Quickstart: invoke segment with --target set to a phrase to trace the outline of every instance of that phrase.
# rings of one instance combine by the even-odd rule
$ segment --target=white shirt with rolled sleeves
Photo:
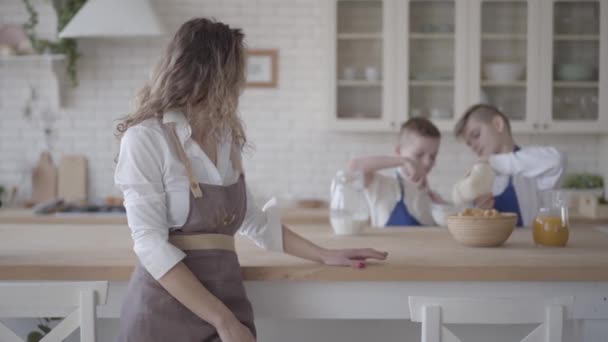
[[[565,158],[563,154],[554,147],[536,146],[523,147],[516,152],[492,155],[489,159],[489,163],[497,174],[493,185],[492,192],[494,196],[501,195],[508,185],[509,177],[513,176],[513,184],[518,200],[524,226],[530,226],[536,214],[540,204],[540,192],[555,188],[562,176],[565,164]]]
[[[394,169],[391,175],[385,175],[379,172],[374,173],[372,180],[365,189],[365,193],[370,209],[372,226],[384,228],[396,204],[400,201],[401,197],[400,187]],[[435,224],[431,214],[431,200],[427,192],[418,188],[416,185],[404,180],[404,202],[410,214],[423,226],[431,226]]]
[[[129,227],[134,244],[134,251],[145,269],[157,280],[185,257],[185,253],[168,241],[169,231],[175,227],[181,227],[186,221],[189,209],[189,183],[184,166],[172,149],[170,143],[157,119],[149,119],[128,129],[121,140],[119,155],[115,171],[115,183],[123,193]],[[164,114],[163,123],[174,122],[179,140],[192,164],[193,174],[200,183],[228,186],[237,182],[240,174],[234,168],[230,159],[232,143],[231,134],[226,134],[223,140],[217,147],[217,168],[211,161],[198,144],[191,139],[191,129],[182,113],[169,112]],[[268,250],[283,251],[282,232],[279,215],[274,206],[268,205],[262,210],[256,206],[251,192],[247,188],[247,209],[244,221],[238,233],[250,237],[260,246]]]

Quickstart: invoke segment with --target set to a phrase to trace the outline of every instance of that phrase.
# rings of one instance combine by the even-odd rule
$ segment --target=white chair
[[[49,342],[62,341],[80,326],[80,342],[95,342],[96,305],[101,305],[106,303],[108,283],[104,281],[89,282],[10,282],[0,283],[0,317],[22,318],[29,317],[66,317],[40,341]],[[23,342],[22,339],[0,322],[0,342]]]
[[[565,319],[571,317],[573,297],[541,298],[456,298],[424,297],[410,296],[409,300],[410,316],[412,321],[422,323],[421,342],[463,342],[442,324],[522,324],[539,323],[541,324],[520,342],[563,342],[563,324]]]

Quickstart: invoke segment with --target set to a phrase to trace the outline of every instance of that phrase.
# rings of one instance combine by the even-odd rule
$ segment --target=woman
[[[251,305],[246,296],[234,245],[233,235],[238,232],[248,236],[263,247],[331,265],[345,265],[362,268],[366,258],[385,259],[386,253],[370,249],[336,250],[324,249],[301,237],[280,224],[278,216],[270,209],[263,211],[256,207],[246,186],[241,161],[241,152],[247,141],[241,121],[237,114],[238,99],[244,84],[244,58],[243,33],[224,24],[201,18],[191,20],[182,25],[172,40],[151,77],[138,96],[135,109],[118,127],[121,144],[114,180],[123,192],[128,220],[138,261],[130,282],[122,311],[119,341],[205,341],[246,342],[255,341],[255,330]]]

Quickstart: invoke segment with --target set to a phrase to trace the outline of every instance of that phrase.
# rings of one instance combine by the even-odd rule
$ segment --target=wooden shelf
[[[599,35],[593,35],[587,34],[579,35],[561,34],[559,35],[555,35],[554,38],[555,41],[599,41]]]
[[[32,54],[30,55],[20,55],[4,56],[0,56],[0,62],[26,62],[30,63],[32,62],[45,63],[49,63],[61,61],[65,60],[65,55],[56,54],[50,55],[45,54],[41,55]]]
[[[375,39],[382,39],[383,37],[382,33],[338,33],[337,35],[337,39],[342,40],[356,40]]]
[[[438,87],[436,86],[444,87],[448,87],[453,86],[454,82],[451,80],[410,80],[408,85],[415,87]]]
[[[382,87],[383,84],[381,80],[377,81],[357,80],[338,80],[337,86],[342,87]]]
[[[599,83],[594,81],[554,81],[553,85],[555,86],[553,87],[564,88],[597,88],[599,87]]]
[[[525,87],[526,85],[526,81],[515,81],[509,82],[493,81],[485,80],[481,82],[481,86],[488,87]]]
[[[409,35],[410,39],[423,40],[446,40],[455,39],[455,35],[452,33],[420,33],[414,32]]]
[[[527,36],[524,34],[512,34],[490,33],[486,33],[481,36],[483,40],[526,40]]]

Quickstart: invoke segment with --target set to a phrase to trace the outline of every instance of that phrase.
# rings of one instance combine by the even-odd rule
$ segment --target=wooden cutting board
[[[60,160],[58,174],[58,197],[63,199],[69,203],[76,202],[80,203],[87,200],[87,161],[85,156],[81,155],[65,155]]]
[[[32,200],[33,204],[37,204],[43,202],[53,199],[57,196],[57,176],[58,172],[57,169],[53,163],[51,155],[48,151],[45,151],[40,154],[39,160],[32,174]]]

